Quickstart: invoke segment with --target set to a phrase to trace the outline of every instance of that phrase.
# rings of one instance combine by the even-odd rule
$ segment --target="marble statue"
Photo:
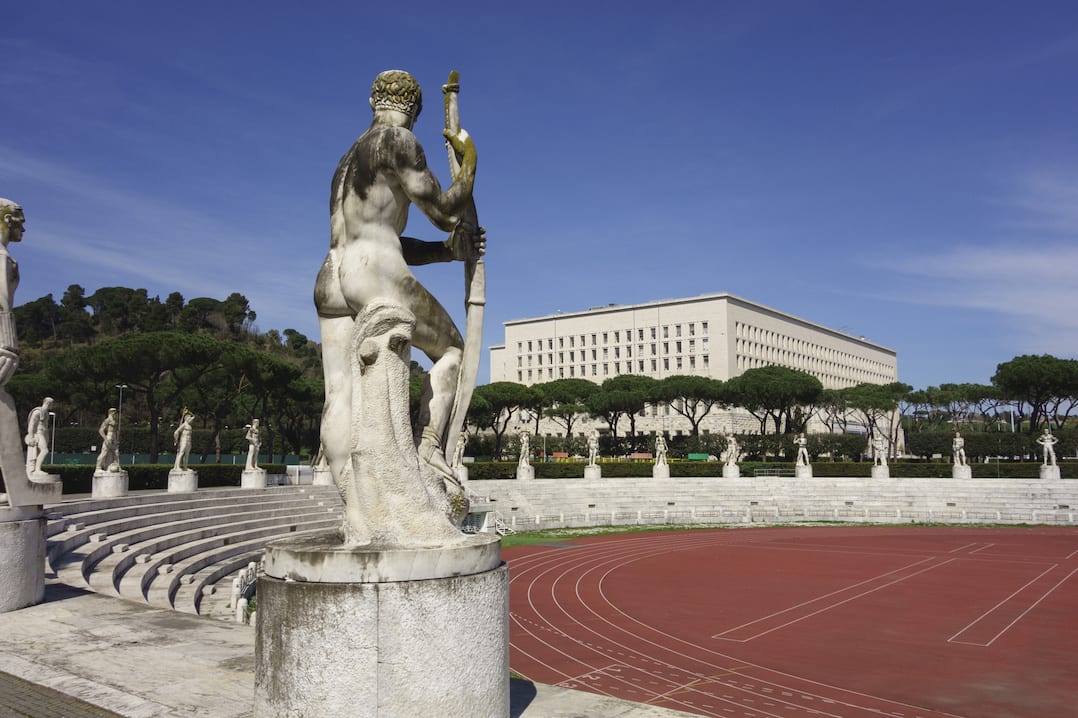
[[[958,431],[956,431],[952,442],[953,462],[955,466],[967,466],[967,459],[964,447],[964,439]]]
[[[804,433],[800,433],[795,442],[797,447],[796,466],[802,467],[810,465],[810,458],[807,448],[808,442]]]
[[[1056,454],[1054,450],[1054,445],[1058,443],[1059,439],[1052,434],[1049,427],[1045,427],[1041,436],[1036,439],[1036,442],[1042,446],[1043,452],[1043,466],[1057,466],[1056,459]]]
[[[518,467],[530,467],[530,457],[531,453],[530,444],[530,436],[526,431],[522,431],[519,435],[520,450],[518,462]]]
[[[668,448],[667,443],[662,433],[656,434],[655,449],[655,458],[654,463],[657,465],[667,465],[667,452]]]
[[[726,466],[736,466],[740,458],[740,446],[735,436],[731,435],[727,437],[727,446],[722,457]]]
[[[59,502],[61,494],[60,482],[42,482],[41,477],[27,476],[27,462],[24,456],[18,416],[12,397],[6,392],[6,384],[18,366],[19,350],[13,312],[15,293],[19,280],[18,264],[8,252],[9,244],[21,242],[24,233],[25,217],[22,207],[11,200],[0,198],[0,288],[0,471],[3,475],[6,494],[0,494],[0,504],[6,503],[12,507],[31,506]]]
[[[447,128],[444,134],[461,166],[444,192],[426,162],[424,152],[412,130],[422,107],[421,87],[409,73],[393,70],[378,74],[371,91],[372,123],[341,159],[331,185],[331,246],[316,279],[314,297],[320,324],[326,396],[320,432],[326,456],[345,505],[342,533],[346,545],[397,541],[427,543],[448,540],[459,532],[450,517],[464,518],[458,501],[464,501],[444,451],[456,442],[459,426],[449,427],[463,393],[472,391],[460,383],[466,343],[443,305],[415,278],[408,266],[461,260],[473,267],[485,251],[484,230],[462,220],[471,207],[476,165],[476,148],[465,130]],[[422,396],[418,427],[408,426],[407,368],[413,343],[433,361]],[[383,503],[388,491],[403,492],[422,505],[403,512],[421,516],[408,528],[391,526]],[[412,203],[439,229],[450,234],[446,240],[430,242],[402,236]],[[392,417],[361,432],[371,417],[387,413]],[[402,466],[413,466],[418,455],[419,471],[405,478]],[[422,490],[402,491],[401,481],[414,481]],[[459,493],[450,498],[446,484],[454,485]],[[401,432],[407,430],[413,438],[407,441]],[[468,301],[481,305],[481,295]]]
[[[587,441],[588,455],[588,466],[596,466],[599,453],[599,433],[594,431],[589,434]]]
[[[5,386],[17,367],[19,359],[19,350],[13,312],[15,291],[19,281],[18,265],[8,252],[8,243],[21,241],[24,233],[25,217],[22,207],[9,200],[0,198],[0,260],[3,264],[3,271],[0,271],[0,386]]]
[[[33,409],[28,416],[25,442],[27,447],[26,470],[29,475],[47,475],[42,468],[45,460],[50,451],[48,429],[49,411],[54,399],[46,397],[40,406]]]
[[[874,466],[888,467],[887,456],[888,441],[881,435],[876,435],[872,440]]]
[[[191,450],[192,436],[192,422],[196,416],[184,406],[179,423],[174,432],[174,444],[176,448],[176,457],[174,467],[175,470],[187,470]]]
[[[96,463],[96,470],[101,471],[116,472],[120,471],[118,448],[118,431],[117,408],[110,408],[99,427],[98,433],[102,441],[101,448]]]
[[[249,445],[245,467],[245,471],[254,471],[258,469],[258,459],[261,442],[259,423],[260,419],[254,418],[248,427],[245,437]]]
[[[455,446],[453,465],[454,468],[462,467],[464,463],[465,448],[468,442],[469,438],[466,431],[461,431]]]

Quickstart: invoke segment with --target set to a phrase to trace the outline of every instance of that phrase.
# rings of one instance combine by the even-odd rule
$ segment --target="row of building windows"
[[[559,350],[567,348],[586,347],[589,334],[581,334],[534,340],[522,340],[517,342],[517,353],[522,354],[543,351],[545,342],[547,351],[553,350],[556,341]],[[683,325],[687,337],[696,337],[698,325],[701,337],[708,337],[708,321],[696,323],[665,325],[661,326],[661,337],[665,340],[672,338],[678,339],[683,337]],[[633,330],[628,329],[590,333],[590,346],[597,346],[601,343],[606,346],[624,344],[628,347],[633,341]],[[660,327],[656,326],[636,329],[636,341],[641,342],[658,339]]]
[[[701,339],[698,344],[696,338],[685,341],[661,342],[661,351],[664,356],[671,354],[671,350],[678,355],[687,353],[691,355],[699,352],[708,352],[710,348],[708,339]],[[591,360],[596,361],[600,359],[605,360],[613,359],[618,360],[624,358],[629,359],[633,358],[633,347],[628,345],[624,347],[616,346],[599,349],[579,350],[579,359],[587,361],[589,350]],[[517,356],[517,367],[522,369],[526,365],[530,367],[544,365],[544,355],[546,365],[555,365],[555,352],[537,353]],[[637,344],[637,357],[648,356],[657,356],[660,343]],[[557,364],[565,364],[568,358],[568,363],[577,363],[578,350],[570,350],[566,352],[562,351],[557,352]]]
[[[742,370],[775,364],[801,370],[819,377],[827,384],[829,380],[839,385],[867,382],[886,382],[895,380],[896,375],[895,366],[849,353],[735,321],[735,351],[737,367]]]
[[[544,368],[532,369],[517,369],[517,380],[521,383],[559,378],[611,376],[611,365],[614,375],[634,373],[634,361],[624,361],[626,362],[598,363],[575,365],[554,367],[548,366]],[[659,371],[660,361],[663,371],[678,373],[687,370],[691,371],[710,369],[709,355],[683,357],[665,357],[661,359],[637,360],[635,364],[635,373],[645,374]]]

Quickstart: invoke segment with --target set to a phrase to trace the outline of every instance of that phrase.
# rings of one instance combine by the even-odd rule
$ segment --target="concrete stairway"
[[[258,561],[266,543],[281,537],[336,528],[340,522],[340,499],[335,487],[289,486],[260,489],[210,489],[188,494],[142,492],[119,498],[96,500],[69,500],[48,508],[48,560],[58,579],[66,584],[161,607],[199,613],[203,596],[213,593],[216,582],[227,579],[250,561]]]

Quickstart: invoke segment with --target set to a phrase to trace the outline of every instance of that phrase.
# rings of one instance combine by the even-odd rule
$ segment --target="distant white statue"
[[[1043,447],[1043,466],[1056,466],[1056,455],[1054,449],[1054,445],[1060,440],[1052,434],[1049,427],[1045,427],[1041,436],[1035,441]]]
[[[964,439],[958,431],[956,431],[952,442],[953,462],[955,466],[968,466],[966,453],[964,447]]]
[[[102,440],[102,446],[96,462],[96,469],[102,471],[119,472],[117,408],[110,408],[99,427],[99,435]]]
[[[192,423],[195,416],[185,407],[182,412],[179,424],[174,433],[174,444],[176,448],[176,457],[174,467],[175,470],[187,470],[191,449],[193,428],[192,430]]]
[[[884,467],[888,466],[887,459],[887,455],[888,441],[881,435],[877,434],[872,441],[874,466],[880,466]]]
[[[246,433],[245,437],[249,444],[249,447],[246,461],[245,470],[250,471],[256,470],[260,467],[257,466],[260,446],[261,444],[259,424],[259,419],[254,418]]]
[[[530,446],[530,436],[527,431],[522,431],[519,435],[520,451],[518,461],[518,466],[524,468],[530,467],[530,457],[531,453]]]
[[[27,433],[25,437],[25,442],[27,446],[26,469],[28,475],[45,474],[42,467],[46,458],[50,451],[48,431],[48,424],[49,410],[53,402],[52,397],[46,397],[40,406],[33,409],[28,416],[27,423]]]
[[[462,430],[459,435],[458,440],[455,447],[453,463],[453,467],[456,468],[463,466],[464,461],[465,449],[469,439],[467,432]]]
[[[657,465],[667,465],[667,454],[668,446],[663,434],[659,433],[656,437],[655,448],[655,458],[654,463]]]
[[[801,433],[795,441],[797,447],[796,466],[808,466],[810,462],[810,458],[807,448],[808,441],[804,433]]]
[[[735,436],[731,435],[727,437],[727,445],[725,450],[722,455],[725,466],[736,466],[740,457],[740,446]]]
[[[599,437],[598,432],[594,431],[589,435],[587,442],[588,454],[588,466],[596,466],[599,453]]]

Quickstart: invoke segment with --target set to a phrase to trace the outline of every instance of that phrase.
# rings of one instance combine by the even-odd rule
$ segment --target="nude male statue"
[[[1036,443],[1041,444],[1043,451],[1043,465],[1048,466],[1056,466],[1056,454],[1054,450],[1054,445],[1060,440],[1052,434],[1049,427],[1045,427],[1041,436],[1036,439]]]
[[[414,277],[408,266],[473,258],[486,250],[482,228],[466,227],[457,220],[471,201],[476,165],[475,146],[465,131],[442,133],[462,158],[461,167],[451,186],[444,191],[427,165],[424,152],[412,130],[422,107],[421,88],[409,73],[393,70],[378,74],[371,91],[372,123],[342,158],[331,183],[331,246],[316,280],[314,295],[322,337],[326,398],[321,431],[325,453],[338,486],[349,483],[353,403],[351,366],[353,329],[357,316],[367,307],[378,304],[402,307],[416,318],[411,342],[433,361],[423,396],[416,435],[419,458],[449,480],[456,481],[443,452],[442,440],[452,409],[463,349],[462,337],[446,310]],[[412,203],[439,229],[452,234],[445,241],[427,242],[401,236]]]
[[[110,408],[99,427],[99,435],[102,440],[101,450],[96,461],[96,469],[104,471],[119,471],[119,461],[117,437],[118,424],[116,408]]]
[[[53,402],[52,397],[46,397],[40,406],[33,409],[28,416],[25,442],[27,446],[27,473],[31,475],[45,473],[42,467],[46,458],[50,451],[48,436],[48,422],[49,410]]]
[[[174,432],[174,442],[176,449],[176,456],[174,466],[174,471],[189,470],[189,458],[191,450],[192,436],[193,431],[192,427],[192,423],[195,416],[185,407],[182,412],[181,418],[179,424]]]
[[[953,461],[956,466],[967,466],[967,459],[964,447],[965,440],[957,430],[952,442]]]
[[[252,471],[258,469],[258,459],[261,443],[259,419],[255,418],[249,426],[247,431],[245,437],[249,444],[245,467],[245,471]]]
[[[22,207],[11,200],[0,198],[0,265],[0,333],[0,387],[4,386],[11,377],[18,365],[19,352],[13,314],[14,294],[19,282],[18,264],[10,255],[7,249],[9,242],[21,242],[25,225],[25,217]]]

